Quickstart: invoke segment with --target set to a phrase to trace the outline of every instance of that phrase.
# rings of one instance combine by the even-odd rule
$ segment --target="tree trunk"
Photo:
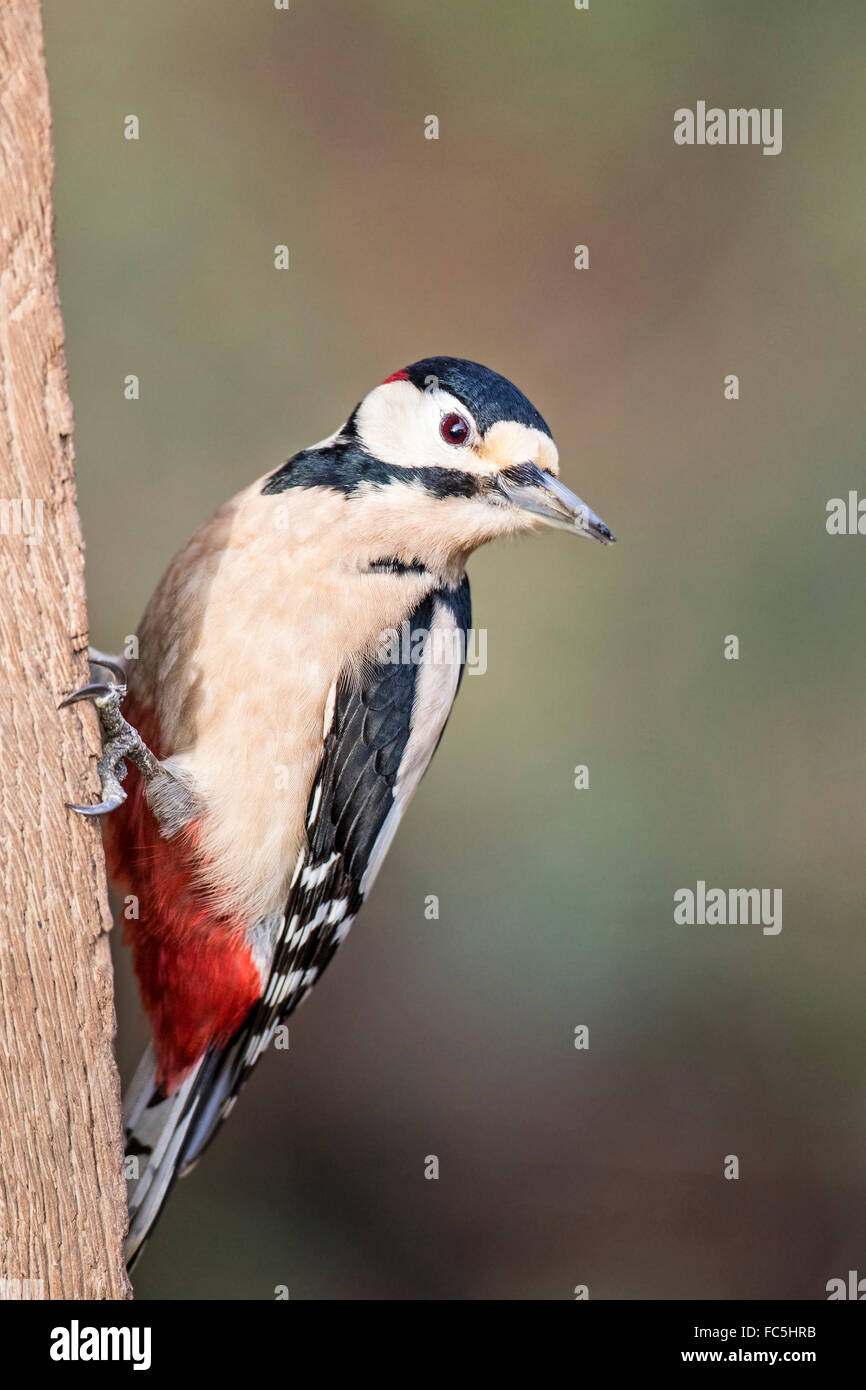
[[[3,0],[0,4],[0,759],[0,864],[2,871],[0,922],[0,1297],[106,1299],[130,1296],[121,1252],[127,1213],[122,1165],[118,1075],[113,1055],[114,1007],[104,860],[98,826],[66,810],[64,802],[97,800],[93,757],[98,751],[97,719],[88,704],[57,711],[62,695],[87,682],[87,626],[82,537],[76,506],[71,413],[52,243],[50,115],[39,0]]]

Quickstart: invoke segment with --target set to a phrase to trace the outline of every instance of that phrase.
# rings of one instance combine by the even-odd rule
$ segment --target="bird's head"
[[[508,380],[478,363],[450,357],[430,357],[396,372],[367,394],[338,433],[295,456],[269,478],[263,491],[275,493],[296,487],[329,488],[353,504],[346,508],[358,535],[372,528],[376,533],[375,545],[424,556],[465,556],[488,540],[547,524],[609,545],[615,539],[607,525],[558,479],[558,453],[546,421],[525,396]]]

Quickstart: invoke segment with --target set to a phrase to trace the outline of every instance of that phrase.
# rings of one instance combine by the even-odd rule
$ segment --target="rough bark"
[[[112,1047],[114,1016],[105,871],[98,826],[67,811],[64,802],[96,800],[97,724],[89,705],[57,711],[62,695],[87,682],[87,628],[82,535],[76,507],[71,415],[52,239],[50,115],[39,0],[4,0],[0,7],[0,869],[0,1281],[0,1297],[123,1298],[130,1294],[121,1255],[126,1213],[120,1138],[119,1085]]]

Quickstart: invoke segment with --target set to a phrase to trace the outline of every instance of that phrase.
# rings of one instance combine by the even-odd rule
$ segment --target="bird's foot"
[[[97,766],[101,785],[102,801],[89,807],[66,803],[69,809],[86,816],[96,816],[106,814],[118,808],[127,798],[122,784],[127,774],[126,758],[133,762],[147,783],[164,774],[164,769],[133,726],[122,716],[120,707],[127,691],[125,672],[119,664],[91,649],[91,665],[109,672],[113,679],[108,683],[94,682],[74,692],[61,701],[60,708],[85,700],[93,700],[102,729],[103,747]]]

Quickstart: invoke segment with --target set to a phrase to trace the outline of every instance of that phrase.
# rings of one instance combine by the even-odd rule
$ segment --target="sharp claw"
[[[83,806],[65,802],[67,809],[85,816],[93,817],[110,813],[118,808],[126,799],[126,793],[121,793],[95,805]]]
[[[126,671],[122,665],[94,649],[90,647],[89,652],[90,664],[110,671],[117,679],[116,683],[126,689]]]
[[[127,687],[113,684],[92,683],[72,693],[61,701],[58,708],[63,708],[84,700],[91,699],[97,702],[101,699],[115,695],[121,699]]]
[[[66,804],[69,810],[87,817],[106,815],[118,809],[128,798],[121,784],[128,773],[124,755],[132,760],[146,781],[152,780],[161,770],[156,758],[143,742],[137,732],[122,716],[120,706],[127,692],[125,672],[118,663],[90,649],[91,665],[105,669],[118,678],[108,683],[93,682],[65,697],[60,703],[59,709],[87,700],[94,701],[103,735],[103,752],[97,763],[103,800],[93,805]]]

